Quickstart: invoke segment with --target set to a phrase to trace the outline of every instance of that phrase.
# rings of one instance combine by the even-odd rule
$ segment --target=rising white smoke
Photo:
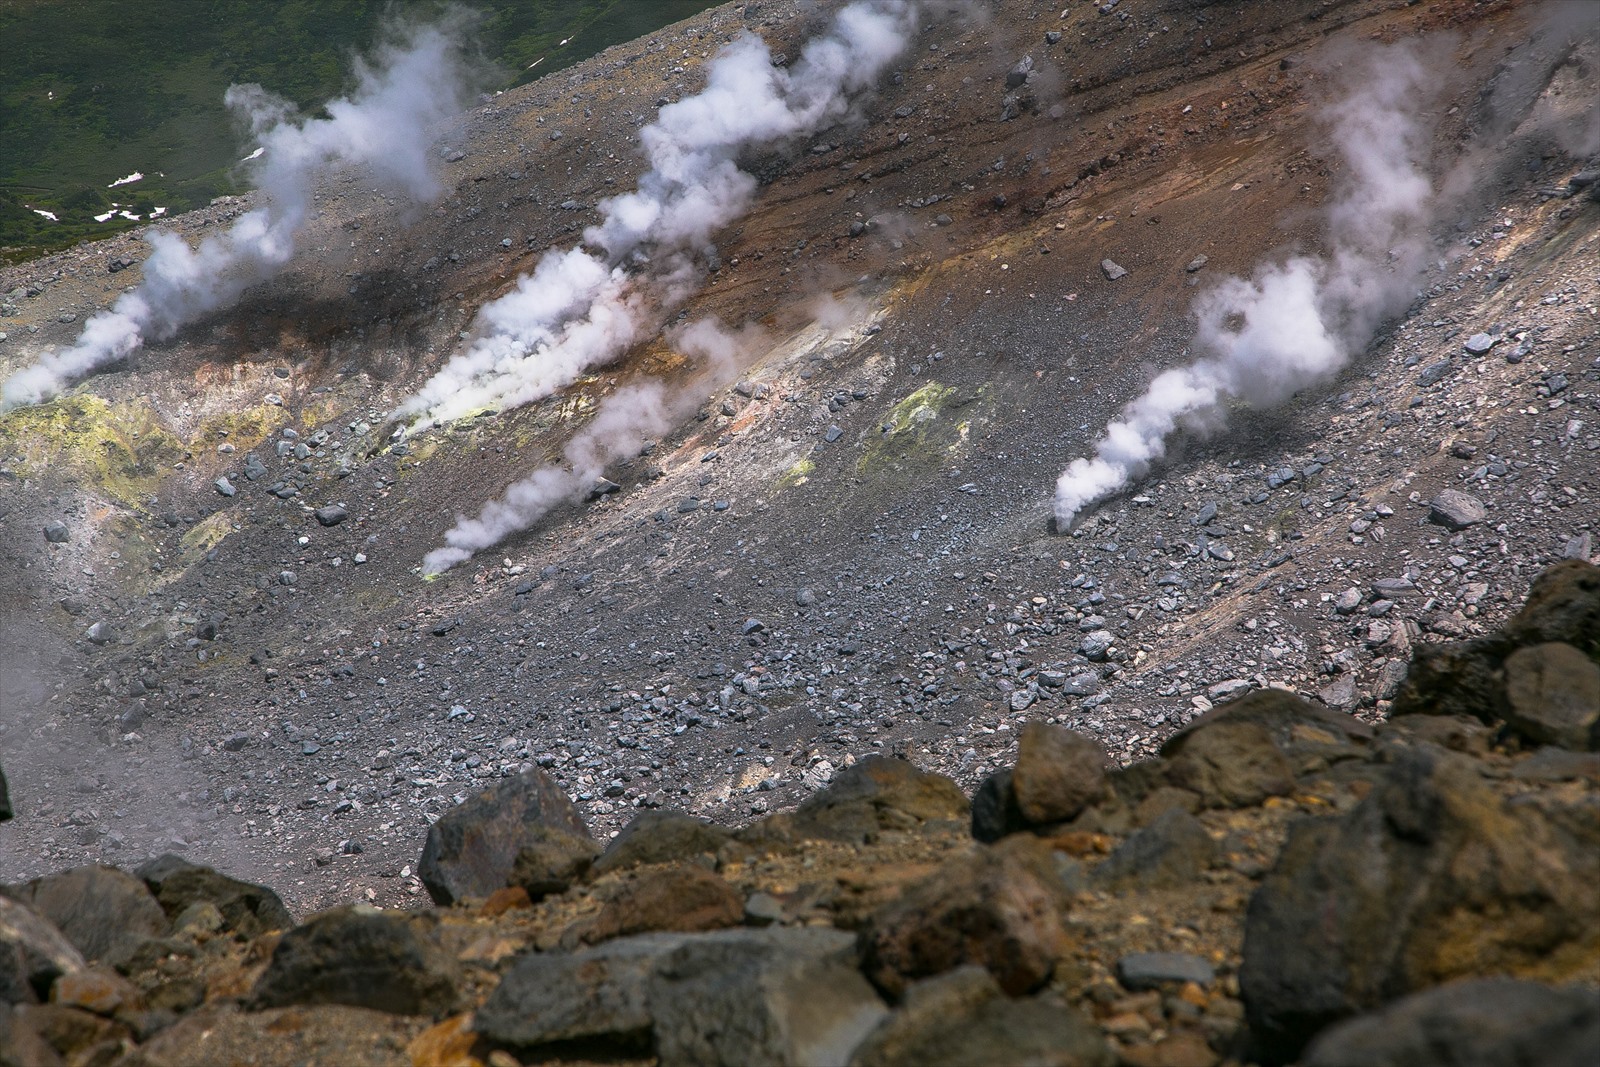
[[[572,383],[589,369],[611,360],[657,327],[662,309],[680,303],[692,290],[694,275],[688,256],[707,248],[714,233],[747,211],[758,181],[736,165],[741,151],[814,133],[846,116],[856,96],[873,84],[908,44],[917,20],[916,6],[903,0],[861,0],[840,10],[826,31],[806,43],[798,60],[788,68],[776,67],[763,40],[745,33],[709,63],[705,90],[663,108],[640,136],[649,167],[635,191],[600,202],[601,223],[584,232],[592,253],[579,248],[550,252],[511,292],[483,308],[477,325],[480,336],[395,411],[397,417],[412,419],[412,428],[457,418],[486,407],[506,408],[540,399]]]
[[[1416,116],[1434,80],[1414,51],[1403,45],[1372,49],[1350,71],[1352,89],[1328,114],[1332,138],[1345,164],[1340,191],[1327,210],[1330,253],[1325,257],[1298,256],[1260,268],[1251,279],[1229,278],[1197,301],[1196,362],[1161,373],[1107,428],[1092,457],[1074,460],[1058,480],[1053,506],[1058,529],[1066,530],[1083,508],[1118,491],[1165,454],[1167,438],[1179,428],[1199,430],[1220,423],[1230,400],[1260,406],[1279,404],[1298,390],[1334,376],[1370,339],[1379,322],[1406,306],[1426,257],[1432,188],[1425,171],[1427,136]]]
[[[638,455],[647,441],[665,433],[709,395],[729,385],[762,349],[761,335],[753,326],[732,334],[713,319],[701,319],[676,332],[671,339],[677,349],[701,362],[692,380],[673,390],[656,381],[625,386],[606,398],[589,424],[566,445],[561,463],[544,466],[509,487],[501,498],[485,504],[476,517],[458,516],[456,525],[445,534],[446,545],[427,554],[421,567],[425,576],[442,573],[511,535],[530,528],[558,505],[583,498],[591,491],[609,464]]]
[[[4,383],[0,409],[40,402],[98,368],[126,357],[146,340],[167,338],[187,321],[236,300],[245,289],[279,270],[293,256],[295,237],[307,218],[315,179],[335,165],[363,165],[384,186],[416,202],[431,199],[440,191],[428,167],[429,129],[458,111],[464,99],[465,78],[456,34],[442,25],[408,28],[377,49],[372,62],[356,61],[356,92],[326,104],[327,118],[299,119],[292,104],[255,85],[231,85],[224,102],[247,122],[262,152],[250,161],[252,183],[263,195],[264,205],[241,216],[226,232],[207,238],[194,248],[172,233],[153,232],[140,286],[118,298],[110,310],[92,316],[73,345],[14,374]]]

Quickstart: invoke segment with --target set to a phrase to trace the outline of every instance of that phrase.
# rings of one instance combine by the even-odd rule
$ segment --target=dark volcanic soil
[[[417,567],[453,521],[551,457],[617,384],[682,363],[660,338],[548,402],[458,423],[387,448],[384,415],[446,359],[482,305],[596,218],[587,207],[637,180],[636,134],[662,101],[693,93],[717,48],[746,28],[792,55],[831,7],[766,1],[720,8],[477,107],[439,142],[466,154],[441,166],[452,191],[430,214],[406,219],[354,174],[331,178],[291,270],[51,404],[0,415],[0,606],[4,660],[0,749],[19,816],[5,830],[0,879],[172,850],[278,888],[299,911],[356,897],[405,904],[426,824],[484,783],[533,762],[556,774],[601,836],[644,807],[682,807],[733,823],[790,806],[862,755],[895,752],[970,785],[1011,758],[1020,724],[1037,717],[1091,732],[1125,760],[1140,756],[1223,694],[1280,685],[1367,717],[1383,716],[1412,643],[1478,632],[1507,616],[1538,569],[1564,554],[1591,556],[1600,487],[1600,205],[1565,185],[1587,160],[1526,122],[1537,98],[1595,99],[1594,54],[1554,48],[1533,7],[1508,3],[1264,2],[1207,7],[1180,2],[962,5],[936,12],[854,122],[746,161],[764,183],[752,212],[718,238],[719,267],[683,311],[762,326],[771,344],[740,389],[717,394],[647,455],[608,473],[623,491],[566,511],[432,582]],[[1417,300],[1339,379],[1179,448],[1157,472],[1062,536],[1047,523],[1054,479],[1158,369],[1184,359],[1195,294],[1285,248],[1319,249],[1319,211],[1339,171],[1315,116],[1331,91],[1330,48],[1446,33],[1447,71],[1427,112],[1442,170],[1475,150],[1475,193],[1440,205],[1440,257]],[[73,338],[86,317],[139,277],[106,264],[143,253],[129,237],[0,272],[0,372]],[[1489,517],[1459,533],[1430,522],[1428,501],[1450,486],[1482,499]],[[222,201],[172,224],[193,239],[247,207]],[[1027,55],[1040,73],[1005,120],[1006,72]],[[351,518],[323,528],[311,510],[338,501]],[[1091,661],[1080,644],[1103,629],[1113,644]],[[1462,351],[1480,330],[1499,339],[1486,356]],[[65,521],[71,540],[47,544],[41,529]],[[270,473],[244,479],[251,451]]]

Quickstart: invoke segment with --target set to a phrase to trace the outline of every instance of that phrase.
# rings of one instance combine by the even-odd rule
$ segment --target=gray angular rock
[[[828,928],[773,928],[717,931],[703,934],[649,934],[617,940],[578,953],[533,953],[518,960],[474,1017],[473,1030],[495,1042],[526,1050],[567,1040],[601,1042],[605,1047],[652,1049],[662,1063],[744,1064],[841,1063],[887,1013],[882,1001],[854,968],[854,937]]]
[[[1192,982],[1201,986],[1209,986],[1215,979],[1215,971],[1212,965],[1202,957],[1186,953],[1164,952],[1145,952],[1126,955],[1117,960],[1116,969],[1118,981],[1126,988],[1135,992],[1159,988],[1165,985]]]
[[[225,475],[214,480],[213,484],[214,490],[224,497],[233,497],[237,490]]]
[[[1429,746],[1402,751],[1365,798],[1343,817],[1294,822],[1276,865],[1248,904],[1240,982],[1249,1022],[1266,1060],[1291,1061],[1318,1032],[1338,1021],[1379,1007],[1392,999],[1457,978],[1537,970],[1555,981],[1576,977],[1596,960],[1593,930],[1600,928],[1600,823],[1573,807],[1507,803],[1484,781],[1471,761]]]
[[[47,523],[42,530],[46,542],[54,544],[64,544],[70,540],[70,533],[66,524],[58,520],[54,520]]]
[[[1470,336],[1463,344],[1464,350],[1471,355],[1480,356],[1490,352],[1499,339],[1485,332],[1479,332]]]
[[[1417,1063],[1453,1067],[1497,1067],[1508,1064],[1538,1064],[1542,1067],[1589,1067],[1600,1048],[1600,991],[1580,986],[1554,988],[1531,981],[1491,978],[1452,983],[1405,997],[1374,1012],[1331,1027],[1315,1039],[1302,1062],[1307,1067],[1344,1067],[1356,1063],[1371,1067],[1408,1067]]]
[[[1600,666],[1576,648],[1563,642],[1546,642],[1517,649],[1506,658],[1504,666],[1507,701],[1506,718],[1511,728],[1529,740],[1577,751],[1600,751]]]
[[[406,1015],[442,1016],[456,1006],[462,976],[455,958],[419,929],[424,919],[383,912],[365,905],[351,905],[322,913],[284,934],[252,992],[253,1007],[260,1009],[303,1004],[340,1004]]]
[[[168,918],[142,881],[116,868],[91,864],[46,876],[13,888],[10,894],[57,927],[88,961],[114,961],[146,939],[163,936],[169,928]]]
[[[1118,280],[1128,274],[1127,269],[1121,266],[1112,260],[1108,258],[1102,260],[1100,265],[1103,272],[1108,279],[1113,281]]]
[[[504,781],[448,811],[430,828],[418,866],[418,875],[435,903],[445,905],[467,898],[482,898],[507,885],[522,846],[537,843],[536,825],[543,825],[586,839],[590,834],[564,790],[545,771],[535,768]]]
[[[322,527],[330,527],[335,526],[347,520],[351,514],[344,505],[334,504],[315,509],[313,513],[316,520]]]
[[[971,803],[971,833],[975,840],[991,844],[1010,834],[1027,829],[1028,825],[1017,805],[1016,794],[1012,787],[1013,771],[1007,768],[991,774],[982,782],[974,793]]]
[[[0,894],[0,1014],[5,1014],[11,1004],[42,1002],[48,998],[51,985],[58,976],[84,969],[85,962],[80,952],[54,925],[25,905]]]

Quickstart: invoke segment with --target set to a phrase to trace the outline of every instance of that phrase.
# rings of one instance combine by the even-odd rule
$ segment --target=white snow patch
[[[165,214],[168,209],[164,206],[160,206],[152,209],[150,213],[150,218],[155,218]]]
[[[129,175],[113,182],[108,185],[108,188],[113,188],[119,186],[136,182],[141,180],[146,176],[141,172],[135,171]]]
[[[132,213],[126,210],[123,210],[118,213],[123,218],[133,221],[137,221],[141,219],[141,215]]]
[[[46,210],[40,209],[30,209],[35,213],[53,222],[58,222],[59,220],[56,214]]]
[[[265,150],[264,145],[256,148],[253,152],[243,158],[240,162],[247,162],[263,155]]]
[[[103,223],[111,219],[116,213],[115,209],[98,215],[93,216],[94,220],[99,223]]]

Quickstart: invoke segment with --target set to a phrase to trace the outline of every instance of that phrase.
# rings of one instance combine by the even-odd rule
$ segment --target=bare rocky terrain
[[[424,903],[418,844],[441,815],[496,780],[543,767],[602,840],[643,811],[675,808],[737,826],[795,806],[868,756],[899,756],[970,789],[1016,758],[1018,732],[1038,721],[1094,736],[1120,762],[1142,759],[1211,705],[1252,690],[1287,689],[1369,724],[1385,719],[1416,647],[1485,633],[1511,616],[1536,573],[1561,558],[1593,559],[1600,471],[1600,216],[1588,160],[1533,118],[1595,97],[1594,47],[1545,30],[1544,9],[1511,3],[1025,4],[930,9],[909,51],[850,121],[744,161],[762,182],[753,210],[724,233],[684,314],[760,325],[768,341],[742,381],[610,476],[620,487],[425,583],[417,566],[454,520],[552,456],[619,383],[684,372],[661,336],[550,400],[429,430],[393,446],[386,415],[460,344],[479,309],[550,247],[574,244],[598,199],[632,187],[640,171],[635,134],[662,103],[696,91],[701,66],[743,29],[794,55],[828,9],[766,1],[723,7],[473,108],[438,144],[448,195],[429,212],[405,214],[350,172],[324,182],[300,256],[277,278],[58,399],[0,415],[0,596],[4,649],[0,743],[17,817],[3,829],[0,876],[13,883],[84,862],[132,867],[169,851],[275,887],[295,914],[345,902]],[[1467,159],[1471,189],[1439,204],[1437,259],[1412,304],[1337,378],[1179,447],[1148,476],[1062,533],[1049,522],[1051,486],[1156,370],[1184,360],[1195,293],[1286,248],[1320,249],[1319,207],[1339,177],[1316,117],[1328,94],[1330,49],[1419,36],[1445,42],[1437,98],[1424,104],[1441,173]],[[0,272],[0,370],[72,341],[84,320],[139,278],[143,246],[131,235]],[[239,199],[170,222],[195,239],[249,207]],[[1034,75],[1007,86],[1025,56]]]
[[[760,184],[751,208],[697,258],[698,289],[661,316],[758,329],[750,364],[592,494],[433,580],[420,567],[452,524],[561,451],[621,387],[697,373],[666,331],[547,400],[397,436],[389,413],[475,335],[477,313],[640,179],[639,132],[741,31],[757,32],[787,62],[840,5],[765,1],[725,6],[473,107],[430,148],[448,192],[426,210],[406,209],[351,171],[323,180],[297,255],[279,275],[53,400],[0,414],[0,801],[0,995],[0,1063],[958,1062],[1417,1062],[1417,1042],[1465,1033],[1506,1061],[1582,1062],[1596,1027],[1596,521],[1600,514],[1600,215],[1592,113],[1600,55],[1580,5],[1444,2],[928,4],[906,52],[839,124],[740,156]],[[1050,515],[1055,478],[1157,374],[1194,356],[1196,298],[1289,253],[1328,254],[1327,208],[1350,178],[1324,119],[1353,56],[1404,39],[1422,42],[1434,83],[1414,104],[1431,141],[1430,255],[1413,295],[1337,376],[1173,442],[1151,472],[1058,530]],[[141,279],[146,247],[132,234],[0,272],[0,376],[72,342],[87,319]],[[169,222],[194,242],[253,205],[247,196]]]

